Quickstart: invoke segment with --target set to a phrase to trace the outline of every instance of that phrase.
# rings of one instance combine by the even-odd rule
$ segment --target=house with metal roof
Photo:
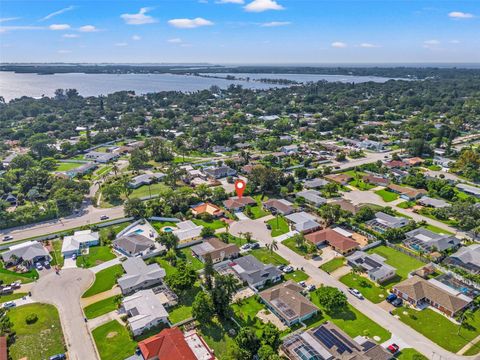
[[[5,263],[11,263],[15,264],[22,263],[28,267],[32,265],[38,261],[49,260],[51,259],[50,255],[48,251],[41,242],[35,241],[29,241],[10,246],[9,249],[1,254],[2,258]]]
[[[316,179],[306,180],[304,181],[303,186],[304,188],[309,189],[314,189],[323,187],[329,183],[329,182],[324,179],[318,178],[314,178]]]
[[[424,206],[436,208],[442,208],[449,207],[452,205],[444,200],[433,198],[426,196],[421,197],[418,201],[419,204]]]
[[[286,220],[290,223],[294,229],[300,232],[307,233],[320,229],[321,225],[317,222],[315,217],[305,212],[298,212],[285,216]]]
[[[476,197],[480,197],[480,188],[471,185],[460,183],[455,186],[458,188],[458,189],[468,194]]]
[[[129,294],[142,289],[146,289],[162,283],[166,275],[165,269],[161,268],[156,262],[148,265],[140,258],[136,257],[130,257],[121,264],[126,273],[117,280],[118,284],[121,289],[123,294]]]
[[[181,243],[196,240],[201,238],[201,232],[204,226],[200,225],[197,225],[190,220],[185,221],[181,222],[175,224],[176,229],[173,230],[173,234],[176,235]]]

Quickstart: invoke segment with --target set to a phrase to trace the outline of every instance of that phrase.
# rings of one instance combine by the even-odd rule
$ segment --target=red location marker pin
[[[235,181],[235,190],[238,197],[240,198],[242,197],[245,190],[246,185],[245,181],[239,179]]]

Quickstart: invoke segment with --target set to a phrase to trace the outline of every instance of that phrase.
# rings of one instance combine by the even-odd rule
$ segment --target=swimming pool
[[[137,234],[141,234],[145,231],[142,229],[138,229],[133,232]]]
[[[164,227],[162,230],[165,232],[173,232],[173,228],[169,227]]]

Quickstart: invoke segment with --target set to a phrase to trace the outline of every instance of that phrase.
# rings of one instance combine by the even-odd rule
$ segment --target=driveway
[[[121,257],[118,257],[111,260],[107,261],[95,266],[89,269],[95,273],[97,273],[100,271],[110,267],[121,263],[120,258]]]
[[[91,284],[94,280],[94,274],[90,270],[78,269],[62,269],[58,275],[53,272],[39,279],[32,288],[32,301],[52,304],[56,306],[59,312],[62,326],[69,355],[69,359],[74,360],[98,360],[96,349],[84,319],[84,315],[80,303],[80,297]]]

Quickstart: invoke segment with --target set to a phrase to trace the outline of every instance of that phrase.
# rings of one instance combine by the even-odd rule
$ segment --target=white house
[[[85,230],[81,231],[76,231],[73,236],[65,236],[62,245],[62,249],[61,251],[64,257],[69,257],[74,254],[80,254],[81,250],[88,247],[99,245],[100,241],[98,232],[92,232],[92,230]]]

